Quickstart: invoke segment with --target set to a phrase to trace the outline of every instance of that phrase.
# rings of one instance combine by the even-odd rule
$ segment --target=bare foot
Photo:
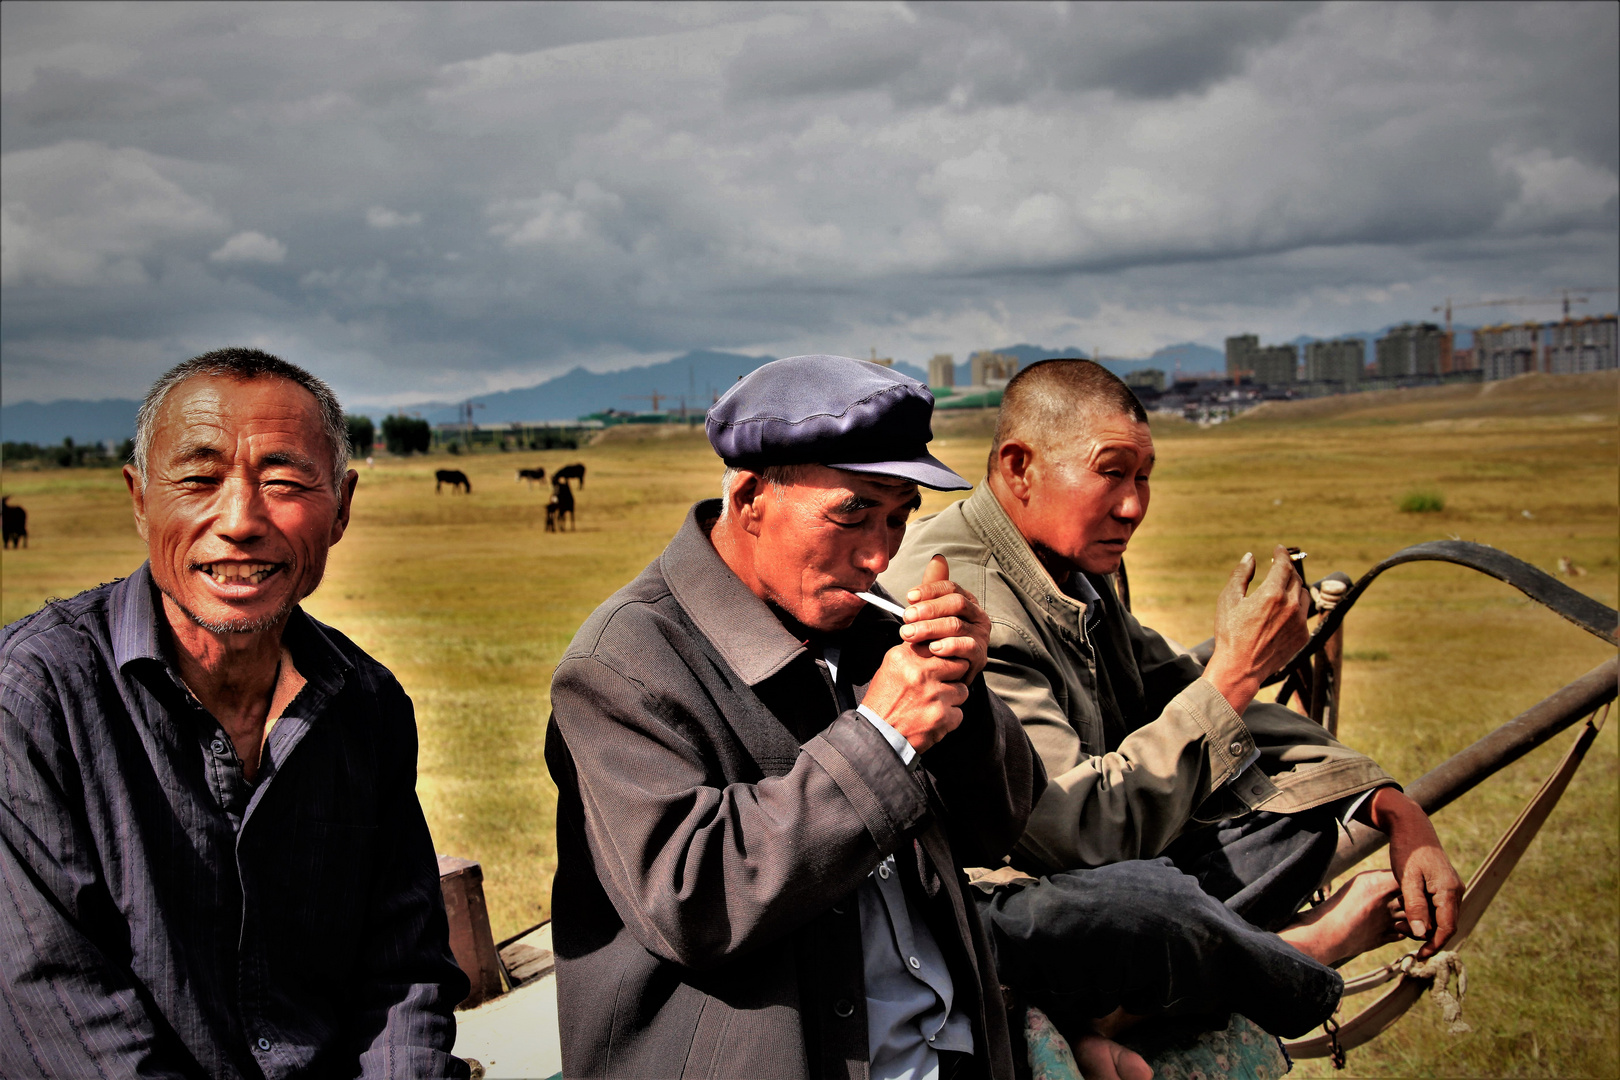
[[[1100,1035],[1088,1033],[1078,1037],[1071,1048],[1084,1080],[1152,1080],[1153,1071],[1138,1053]]]
[[[1325,902],[1302,913],[1296,922],[1279,932],[1279,936],[1309,957],[1325,965],[1334,965],[1407,935],[1398,882],[1392,872],[1379,870],[1359,873]]]

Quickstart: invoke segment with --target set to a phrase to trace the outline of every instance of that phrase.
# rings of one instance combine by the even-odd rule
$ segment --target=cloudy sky
[[[616,368],[706,347],[777,355],[822,350],[912,359],[1022,341],[1140,356],[1162,345],[1252,330],[1269,339],[1357,330],[1428,315],[1433,304],[1616,284],[1620,133],[1616,5],[864,4],[28,4],[2,5],[0,391],[6,401],[135,395],[167,364],[224,343],[259,344],[326,374],[348,401],[400,403],[531,384],[573,366]],[[1458,317],[1554,316],[1555,308],[1495,309]]]

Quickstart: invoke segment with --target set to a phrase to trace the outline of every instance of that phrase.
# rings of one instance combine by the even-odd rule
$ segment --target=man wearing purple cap
[[[975,600],[951,582],[943,558],[926,567],[900,618],[863,600],[898,547],[921,485],[949,491],[969,485],[926,452],[933,399],[921,385],[874,364],[842,357],[802,356],[769,363],[735,385],[708,415],[708,436],[727,466],[721,499],[699,502],[661,557],[593,613],[576,636],[554,676],[546,758],[559,789],[558,866],[552,893],[564,1070],[568,1076],[1012,1077],[1013,1064],[1003,1003],[984,934],[956,867],[999,861],[1017,839],[1046,780],[1017,719],[984,687],[989,622]]]

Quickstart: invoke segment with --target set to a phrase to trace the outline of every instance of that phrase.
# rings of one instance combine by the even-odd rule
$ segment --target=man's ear
[[[358,480],[358,473],[351,469],[346,474],[339,491],[339,509],[330,534],[329,544],[336,544],[344,535],[351,516],[353,499]]]
[[[148,537],[148,529],[144,501],[144,485],[142,475],[131,465],[126,464],[122,469],[123,477],[132,497],[133,513],[138,534],[144,542]]]
[[[1024,502],[1028,501],[1033,480],[1032,474],[1035,460],[1035,451],[1029,443],[1017,438],[1006,439],[997,449],[995,464],[1003,483],[1013,496]]]
[[[745,530],[756,537],[760,534],[763,504],[768,494],[769,486],[761,475],[748,470],[739,470],[738,477],[728,494],[728,514]]]

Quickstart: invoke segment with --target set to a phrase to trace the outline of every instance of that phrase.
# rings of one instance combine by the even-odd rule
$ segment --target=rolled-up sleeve
[[[1031,740],[1044,761],[1069,763],[1054,774],[1030,818],[1020,846],[1042,863],[1054,869],[1096,866],[1155,855],[1174,839],[1201,803],[1240,772],[1243,764],[1253,756],[1254,740],[1238,715],[1210,683],[1196,680],[1169,702],[1158,718],[1125,738],[1117,750],[1099,755],[1082,754],[1079,736],[1065,718],[1048,683],[1036,669],[1010,664],[1003,658],[990,678],[991,688],[1014,697]]]

